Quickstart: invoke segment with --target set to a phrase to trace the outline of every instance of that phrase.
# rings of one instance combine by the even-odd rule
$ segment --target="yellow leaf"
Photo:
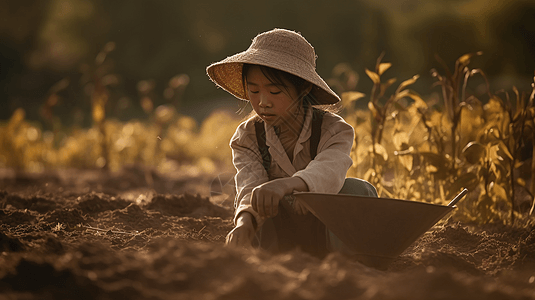
[[[371,112],[373,117],[377,120],[379,117],[379,113],[375,106],[373,102],[369,101],[371,102],[368,102],[368,107]]]
[[[508,158],[512,160],[513,158],[508,148],[503,142],[504,141],[500,141],[498,145],[498,147]]]
[[[381,144],[377,143],[375,145],[375,154],[379,155],[381,157],[386,161],[388,160],[388,154],[386,150]],[[369,152],[372,153],[373,153],[373,148],[371,144],[369,147]]]
[[[94,122],[99,123],[105,118],[105,111],[103,106],[99,103],[95,103],[93,106],[92,114]]]
[[[416,93],[412,91],[410,91],[408,95],[411,98],[415,101],[414,104],[417,108],[426,108],[428,107],[426,102]]]
[[[495,146],[491,146],[489,150],[489,157],[491,161],[495,163],[499,163],[499,162],[504,160],[503,157],[500,156],[498,152],[499,148],[498,145],[493,145]]]
[[[450,187],[449,192],[447,196],[447,198],[451,198],[455,196],[455,192],[456,193],[463,188],[467,188],[468,190],[472,190],[476,188],[479,183],[479,181],[478,177],[475,173],[471,172],[466,172],[468,173],[464,173],[457,178],[455,180],[451,186]]]
[[[493,163],[491,163],[490,166],[490,170],[495,176],[497,181],[498,180],[500,179],[500,172],[498,172],[496,165],[497,167],[497,165]]]
[[[408,96],[409,92],[408,90],[403,90],[395,94],[395,99],[396,101]]]
[[[484,105],[484,109],[487,115],[489,115],[498,114],[503,112],[503,106],[502,101],[499,97],[495,96],[494,96],[489,99],[489,101]]]
[[[458,58],[457,63],[459,63],[463,65],[465,65],[469,64],[471,57],[473,57],[475,55],[481,55],[483,54],[480,50],[479,52],[466,54],[461,56],[462,57]]]
[[[492,135],[494,138],[499,139],[500,137],[500,133],[498,129],[492,128],[489,130],[489,134],[493,134]]]
[[[389,88],[392,84],[396,82],[397,79],[395,78],[391,78],[386,81],[386,82],[381,84],[381,88],[380,89],[381,93],[379,94],[383,95],[387,88]]]
[[[381,75],[387,70],[391,67],[392,64],[390,63],[381,63],[378,67],[378,74]]]
[[[419,77],[419,75],[414,75],[412,78],[404,81],[400,84],[396,92],[397,93],[398,93],[404,89],[408,86],[414,84],[417,80]]]
[[[470,54],[466,54],[462,55],[462,56],[458,58],[458,62],[462,64],[468,64],[472,55]]]
[[[449,164],[449,160],[447,156],[439,154],[432,152],[420,152],[419,154],[424,157],[427,162],[437,168],[437,170],[443,171]]]
[[[367,181],[372,181],[372,177],[375,177],[376,175],[375,170],[373,168],[369,168],[371,169],[368,169],[366,173],[364,174],[363,179]]]
[[[342,101],[342,105],[345,107],[347,107],[351,106],[353,102],[358,100],[364,97],[365,95],[366,94],[354,91],[349,91],[351,92],[346,92],[342,93],[341,97]]]
[[[411,171],[413,167],[413,156],[411,155],[399,155],[398,157],[401,164],[409,171]]]
[[[17,126],[24,121],[25,117],[25,110],[22,108],[17,108],[12,115],[9,121],[9,127],[12,128],[16,127]]]
[[[429,173],[434,173],[438,172],[438,168],[436,166],[432,165],[426,165],[426,172]]]
[[[403,131],[399,131],[401,132],[396,132],[393,136],[393,142],[395,146],[398,150],[406,150],[401,148],[403,144],[408,144],[409,140],[409,134]]]
[[[472,164],[475,164],[482,160],[485,156],[486,151],[485,146],[477,142],[471,142],[466,145],[462,151],[463,154],[468,162]]]
[[[506,200],[508,199],[506,191],[502,186],[494,183],[493,185],[491,182],[491,185],[492,191],[495,196],[504,200]]]
[[[366,74],[367,74],[374,83],[375,84],[380,84],[380,76],[376,73],[367,69],[365,69]]]

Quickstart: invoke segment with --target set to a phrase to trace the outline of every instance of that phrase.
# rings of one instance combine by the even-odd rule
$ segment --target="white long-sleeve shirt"
[[[264,123],[266,134],[266,144],[271,155],[271,163],[268,175],[262,163],[262,157],[258,147],[254,123],[255,117],[240,124],[232,138],[230,144],[233,156],[233,163],[237,171],[235,179],[237,192],[235,202],[236,211],[234,222],[239,214],[245,211],[251,213],[255,218],[257,225],[261,226],[265,220],[251,207],[251,195],[254,188],[259,185],[273,179],[295,176],[300,177],[307,185],[310,192],[327,193],[338,193],[343,185],[347,171],[352,164],[350,153],[354,137],[354,129],[339,116],[328,112],[324,114],[321,129],[321,134],[316,157],[311,161],[310,148],[310,143],[312,119],[312,109],[308,109],[302,129],[295,146],[293,156],[293,161],[290,160],[272,126]]]

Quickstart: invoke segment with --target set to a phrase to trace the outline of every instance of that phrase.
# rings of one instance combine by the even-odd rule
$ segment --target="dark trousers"
[[[323,223],[310,213],[306,215],[299,215],[295,213],[290,202],[284,198],[279,204],[279,213],[275,217],[267,219],[259,229],[256,234],[257,246],[272,253],[277,253],[286,252],[295,249],[299,249],[314,256],[322,258],[330,251],[343,249],[345,245],[333,234],[327,229]],[[345,194],[377,197],[377,191],[369,182],[355,178],[346,178],[345,182],[339,194]]]

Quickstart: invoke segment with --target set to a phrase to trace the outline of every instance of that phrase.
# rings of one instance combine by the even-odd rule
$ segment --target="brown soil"
[[[385,271],[372,269],[334,252],[321,260],[298,251],[281,255],[224,247],[225,234],[232,228],[230,202],[209,198],[210,178],[165,177],[133,169],[110,175],[97,171],[68,171],[35,175],[15,173],[7,170],[0,172],[0,299],[535,299],[535,225],[518,226],[488,225],[481,227],[450,221],[444,222],[425,234],[408,249]]]

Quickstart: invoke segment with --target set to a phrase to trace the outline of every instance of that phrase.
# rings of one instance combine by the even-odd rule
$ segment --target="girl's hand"
[[[251,243],[255,235],[255,231],[251,214],[247,212],[242,212],[238,218],[236,227],[231,231],[229,233],[226,238],[226,245],[228,246],[249,248],[252,246]]]
[[[305,205],[301,203],[298,199],[296,199],[293,204],[293,207],[296,213],[300,215],[305,215],[309,213],[309,211],[305,206]]]
[[[298,177],[290,177],[286,178],[282,178],[273,180],[260,185],[253,189],[251,197],[251,204],[253,209],[262,217],[275,217],[278,213],[278,206],[280,201],[284,196],[292,194],[295,191],[308,191],[308,187],[302,179]]]

